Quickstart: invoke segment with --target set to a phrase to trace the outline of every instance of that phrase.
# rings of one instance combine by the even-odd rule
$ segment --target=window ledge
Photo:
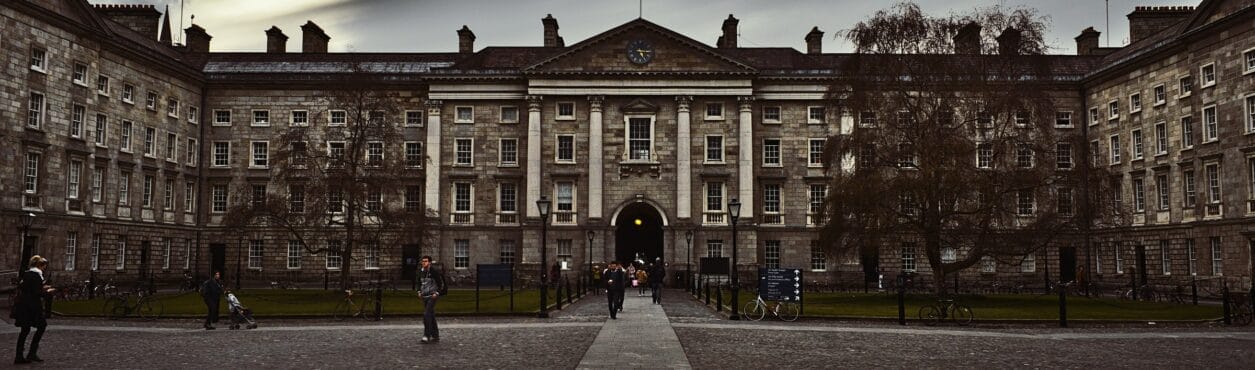
[[[722,121],[726,119],[722,116],[707,116],[702,119],[705,121]]]
[[[553,119],[556,121],[574,121],[577,119],[573,116],[558,116]]]
[[[135,104],[134,103],[134,101],[130,99],[124,99],[126,98],[120,100],[123,101],[121,102],[131,105]]]
[[[77,80],[73,80],[73,85],[79,86],[84,88],[89,87],[85,81]]]
[[[781,120],[777,119],[773,120],[762,120],[761,124],[781,124],[782,122]]]
[[[47,73],[46,69],[40,67],[34,66],[30,66],[30,70],[36,72],[47,75]]]

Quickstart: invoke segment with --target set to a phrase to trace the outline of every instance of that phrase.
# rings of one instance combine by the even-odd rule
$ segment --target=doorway
[[[225,280],[227,273],[225,264],[226,252],[226,244],[210,244],[211,260],[211,270],[209,273],[211,278],[214,272],[220,272]]]
[[[650,204],[643,202],[637,202],[626,206],[620,211],[616,219],[615,240],[615,259],[622,262],[640,260],[647,263],[663,256],[664,243],[663,220],[661,214]]]

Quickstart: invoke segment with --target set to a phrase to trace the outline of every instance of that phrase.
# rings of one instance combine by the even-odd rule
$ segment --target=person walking
[[[643,297],[647,285],[649,281],[649,274],[646,266],[642,266],[641,268],[636,270],[635,274],[637,282],[638,292],[638,297]]]
[[[664,279],[666,272],[661,258],[657,258],[651,269],[648,273],[652,299],[654,304],[661,304],[661,298]]]
[[[44,309],[44,303],[55,289],[45,283],[43,272],[47,265],[48,260],[38,255],[31,257],[29,261],[30,269],[22,274],[20,280],[18,288],[18,295],[12,309],[13,318],[16,326],[21,328],[18,338],[14,363],[21,364],[44,361],[37,355],[40,342],[47,325]],[[29,353],[24,353],[26,341],[32,327],[36,329],[30,344]]]
[[[221,272],[215,271],[212,278],[205,281],[201,287],[201,294],[207,309],[207,314],[203,325],[205,330],[216,330],[213,324],[217,322],[219,317],[219,307],[224,288],[221,282]]]
[[[439,333],[436,318],[435,307],[440,296],[447,294],[447,286],[443,275],[440,270],[432,266],[432,258],[429,256],[423,256],[420,261],[421,269],[418,275],[420,289],[419,294],[424,303],[424,313],[423,318],[424,332],[421,343],[434,343],[439,341]]]
[[[602,275],[605,279],[607,290],[608,303],[611,319],[617,319],[617,312],[622,311],[622,304],[625,291],[625,284],[627,276],[624,270],[619,266],[617,262],[613,261],[609,263],[609,267]]]

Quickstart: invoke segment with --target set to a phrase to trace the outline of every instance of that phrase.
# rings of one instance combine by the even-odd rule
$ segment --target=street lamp
[[[593,283],[592,256],[592,248],[595,236],[595,232],[591,230],[587,231],[588,243],[587,250],[588,248],[588,253],[587,257],[588,263],[585,269],[587,274],[588,280],[588,287],[592,289],[594,282]]]
[[[28,212],[27,214],[19,216],[23,229],[21,243],[21,255],[19,273],[23,272],[28,269],[28,262],[31,255],[30,246],[28,242],[29,234],[29,230],[33,224],[36,216],[33,212]]]
[[[736,228],[740,213],[741,204],[736,198],[732,198],[728,204],[729,215],[732,228],[732,260],[731,279],[732,295],[731,320],[739,320],[738,307],[739,290],[737,268],[738,259],[737,236]]]
[[[541,250],[540,273],[541,280],[540,295],[540,307],[538,317],[543,318],[547,318],[548,314],[546,310],[547,304],[547,250],[546,245],[548,217],[550,213],[551,202],[546,196],[542,196],[536,202],[541,221]]]
[[[692,230],[686,230],[685,236],[686,244],[687,257],[686,270],[686,282],[688,290],[691,292],[694,290],[693,280],[691,270],[692,265],[692,261],[691,244],[693,236]]]

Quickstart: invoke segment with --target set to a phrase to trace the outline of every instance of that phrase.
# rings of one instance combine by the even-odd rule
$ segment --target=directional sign
[[[772,268],[759,268],[759,294],[764,300],[785,301],[795,301],[800,302],[803,288],[802,271],[798,269]]]

